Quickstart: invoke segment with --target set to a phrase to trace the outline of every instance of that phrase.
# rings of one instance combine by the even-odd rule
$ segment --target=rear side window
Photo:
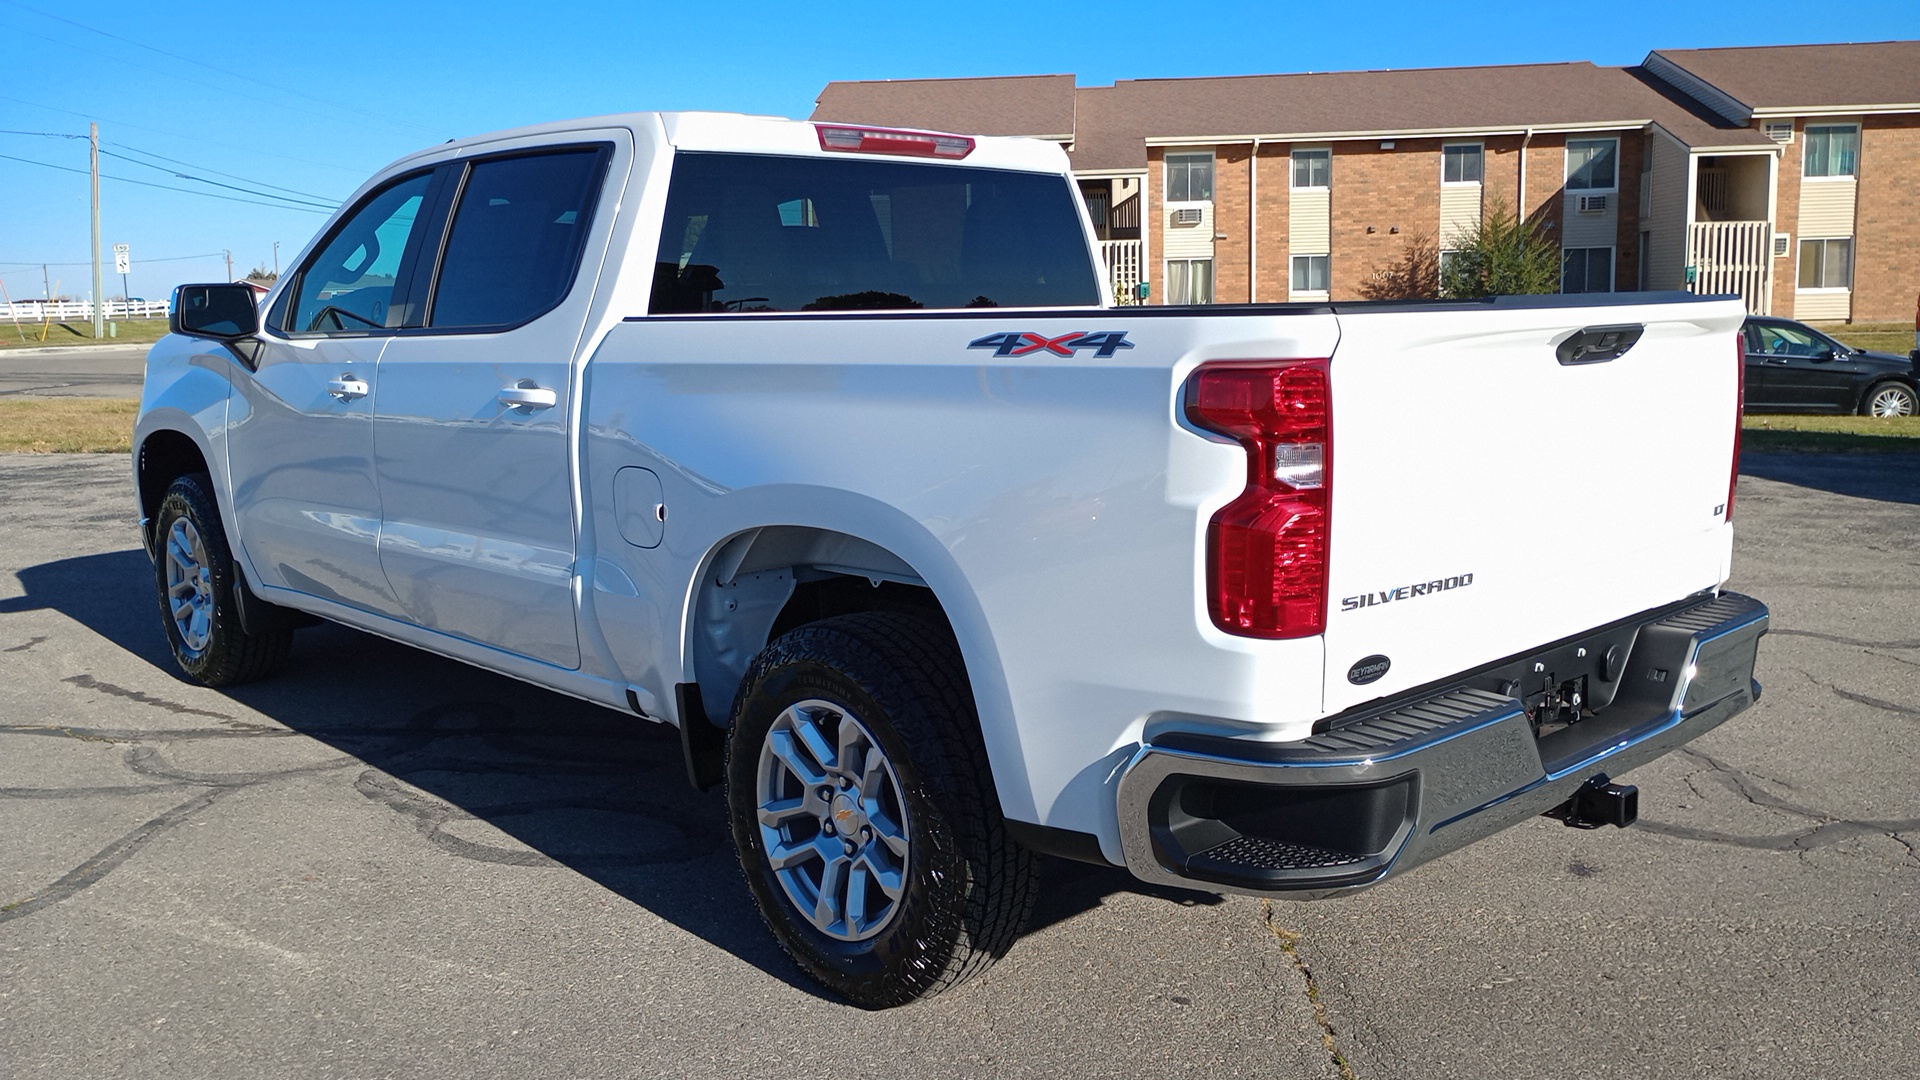
[[[550,310],[565,297],[574,279],[599,186],[602,150],[589,148],[475,163],[462,189],[436,285],[428,325],[440,328],[514,327]]]
[[[916,163],[688,153],[675,158],[650,310],[654,313],[807,311],[1097,305],[1100,296],[1080,219],[1066,177]]]

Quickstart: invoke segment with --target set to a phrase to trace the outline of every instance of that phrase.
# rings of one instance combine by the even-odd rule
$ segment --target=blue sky
[[[1086,86],[1117,79],[1591,60],[1608,66],[1638,63],[1650,49],[1920,38],[1920,2],[1909,0],[1760,1],[1707,5],[1682,0],[1536,4],[1488,0],[1463,7],[1397,2],[1329,4],[1132,2],[1072,6],[1044,0],[800,6],[739,0],[727,3],[423,2],[198,5],[0,0],[0,38],[9,44],[0,75],[0,276],[12,296],[41,296],[43,260],[62,293],[86,297],[91,284],[86,140],[43,135],[85,135],[89,119],[102,127],[102,181],[108,295],[122,293],[109,253],[115,242],[132,245],[131,295],[159,298],[181,281],[223,279],[229,249],[237,272],[291,262],[326,218],[313,207],[249,205],[265,195],[333,206],[389,160],[436,142],[522,124],[629,110],[712,109],[805,117],[827,81],[1074,72]],[[133,180],[207,194],[139,186]]]

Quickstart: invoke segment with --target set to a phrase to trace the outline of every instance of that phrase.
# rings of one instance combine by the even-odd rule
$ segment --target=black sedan
[[[1841,413],[1883,416],[1910,416],[1920,412],[1920,359],[1854,349],[1796,321],[1757,316],[1747,318],[1743,331],[1745,346],[1745,399],[1747,412]]]

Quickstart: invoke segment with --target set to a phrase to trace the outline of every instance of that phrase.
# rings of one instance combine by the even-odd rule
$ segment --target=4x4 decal
[[[1126,340],[1126,331],[1087,332],[1077,331],[1050,338],[1034,332],[1004,332],[986,335],[970,342],[969,349],[993,349],[995,357],[1014,357],[1027,355],[1044,350],[1058,356],[1073,357],[1078,350],[1092,348],[1098,358],[1112,358],[1119,349],[1132,349],[1134,344]]]

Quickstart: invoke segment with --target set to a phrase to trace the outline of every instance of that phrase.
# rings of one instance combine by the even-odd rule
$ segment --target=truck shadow
[[[1920,453],[1804,453],[1747,451],[1741,455],[1741,474],[1857,498],[1920,505]]]
[[[226,691],[226,698],[354,758],[341,773],[359,795],[390,810],[439,856],[579,875],[809,994],[822,993],[784,955],[763,925],[739,873],[721,793],[696,793],[685,779],[676,731],[357,631],[325,623],[298,633],[291,666],[279,678]],[[132,688],[106,687],[82,672],[68,679],[178,711],[217,715],[207,708],[179,706],[179,683],[151,596],[153,570],[144,553],[134,549],[44,563],[18,572],[25,596],[0,601],[0,613],[54,609],[157,670]],[[1119,892],[1145,894],[1183,905],[1220,903],[1216,895],[1145,886],[1121,870],[1049,859],[1043,860],[1046,885],[1027,932],[1077,917]],[[188,699],[209,705],[203,691]]]

